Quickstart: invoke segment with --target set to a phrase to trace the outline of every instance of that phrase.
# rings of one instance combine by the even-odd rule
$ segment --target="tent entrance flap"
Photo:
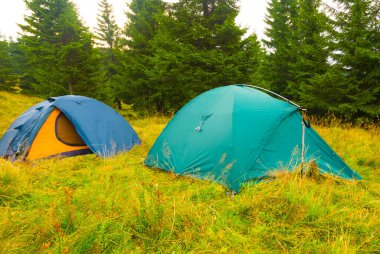
[[[61,154],[68,154],[82,152],[89,153],[89,148],[82,139],[76,131],[74,126],[66,116],[56,107],[51,113],[44,123],[41,127],[34,140],[30,148],[27,158],[29,160],[37,159]]]
[[[72,146],[86,146],[85,142],[82,139],[76,131],[74,126],[66,116],[61,112],[60,112],[56,119],[55,124],[55,133],[58,140],[67,145]]]

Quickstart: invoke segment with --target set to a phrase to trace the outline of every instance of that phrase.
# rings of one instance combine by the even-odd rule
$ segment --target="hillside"
[[[314,127],[321,135],[352,168],[362,175],[364,180],[355,182],[329,177],[303,178],[296,174],[284,173],[278,174],[277,179],[256,184],[247,184],[241,193],[233,197],[227,195],[224,188],[214,183],[191,179],[144,167],[142,163],[149,149],[169,119],[161,116],[129,120],[144,143],[130,152],[107,159],[103,159],[90,155],[61,159],[56,158],[15,164],[0,158],[0,253],[152,253],[289,253],[375,253],[380,251],[379,227],[380,181],[380,131],[377,127],[367,130],[351,127],[343,128],[337,125],[330,127],[318,126]],[[0,92],[0,134],[4,133],[13,120],[29,107],[43,99]]]

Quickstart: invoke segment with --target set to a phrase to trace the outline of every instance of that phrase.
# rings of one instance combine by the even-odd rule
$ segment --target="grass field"
[[[367,130],[351,127],[342,128],[337,125],[328,127],[314,126],[321,135],[351,167],[363,176],[363,181],[347,181],[330,177],[310,178],[288,173],[279,174],[275,180],[246,185],[241,193],[233,197],[226,195],[226,190],[217,184],[178,176],[144,167],[142,163],[149,149],[169,119],[164,117],[151,117],[129,120],[144,143],[130,152],[107,159],[103,159],[90,155],[60,159],[56,158],[29,162],[10,162],[0,158],[0,253],[217,253],[380,253],[380,132],[378,126]],[[0,92],[0,135],[6,130],[14,118],[42,99]]]

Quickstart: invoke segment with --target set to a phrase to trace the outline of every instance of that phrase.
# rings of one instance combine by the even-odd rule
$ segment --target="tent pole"
[[[301,162],[302,168],[304,163],[305,149],[305,122],[304,124],[303,117],[301,121],[302,127],[302,147]]]
[[[302,109],[301,113],[302,117],[301,123],[302,125],[302,144],[301,159],[301,172],[303,172],[304,166],[306,149],[305,148],[305,143],[306,127],[309,128],[310,128],[310,123],[308,118],[306,109]]]
[[[250,85],[245,85],[245,86],[259,89],[265,91],[274,95],[278,97],[295,106],[300,109],[304,109],[301,106],[286,98],[274,92],[264,88],[258,86]]]

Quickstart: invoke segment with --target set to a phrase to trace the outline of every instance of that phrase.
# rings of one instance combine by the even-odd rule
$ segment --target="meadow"
[[[129,121],[144,143],[127,153],[104,159],[89,155],[62,159],[56,158],[33,161],[12,163],[0,158],[0,253],[380,253],[380,247],[380,131],[379,127],[373,126],[366,129],[336,124],[313,126],[319,133],[346,162],[363,177],[363,181],[349,181],[327,176],[303,177],[295,173],[284,172],[277,174],[274,180],[246,184],[240,194],[234,196],[228,195],[227,190],[215,183],[182,177],[143,166],[143,161],[149,149],[168,121],[168,117],[152,117],[138,118],[128,114]],[[0,92],[0,134],[4,133],[13,120],[25,110],[43,99]]]

